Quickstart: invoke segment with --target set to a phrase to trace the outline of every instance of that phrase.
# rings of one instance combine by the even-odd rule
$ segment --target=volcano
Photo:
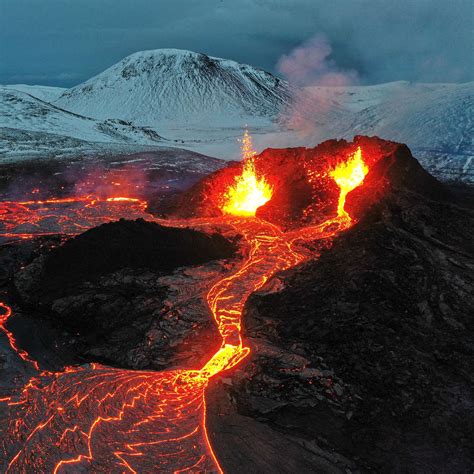
[[[472,343],[474,302],[470,288],[473,277],[472,209],[421,167],[406,145],[359,135],[353,141],[331,140],[312,148],[268,149],[256,155],[247,136],[243,142],[244,160],[215,171],[185,191],[146,202],[132,196],[96,199],[92,196],[59,200],[9,202],[0,215],[14,231],[16,217],[34,224],[25,235],[1,249],[6,268],[0,310],[0,326],[11,344],[5,354],[6,379],[1,387],[0,404],[3,468],[8,472],[26,472],[39,466],[40,472],[170,472],[276,472],[344,472],[421,471],[464,472],[473,462],[469,441],[472,430]],[[60,204],[62,215],[53,222],[61,236],[34,236],[35,229],[45,229]],[[122,217],[142,219],[106,224],[81,233],[87,227]]]
[[[253,159],[256,174],[264,177],[273,191],[272,196],[256,209],[256,216],[285,227],[299,227],[322,222],[337,213],[339,197],[339,185],[332,175],[338,164],[346,162],[348,156],[362,150],[363,162],[367,164],[368,173],[362,187],[349,191],[346,197],[346,206],[354,216],[358,217],[369,209],[372,204],[400,189],[424,192],[434,198],[442,198],[446,191],[440,183],[422,168],[406,146],[374,137],[356,136],[352,142],[341,140],[329,140],[313,148],[267,149]],[[152,205],[161,211],[163,215],[184,217],[209,216],[218,216],[223,214],[220,204],[222,197],[238,176],[242,175],[246,161],[234,163],[227,167],[217,171],[195,185],[186,192]]]

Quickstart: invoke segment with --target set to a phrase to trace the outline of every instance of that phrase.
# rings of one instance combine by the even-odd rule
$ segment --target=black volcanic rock
[[[384,199],[396,199],[408,192],[419,194],[425,198],[442,201],[450,198],[450,192],[435,178],[429,174],[411,154],[407,145],[397,144],[390,153],[381,152],[378,160],[372,163],[362,185],[356,188],[347,195],[345,208],[353,218],[358,219],[370,212],[372,206],[377,205]],[[367,149],[367,143],[363,144],[363,149]]]
[[[218,234],[209,235],[195,230],[167,227],[140,219],[135,221],[122,220],[105,224],[87,231],[52,251],[45,262],[39,289],[43,300],[50,294],[54,296],[67,293],[67,286],[74,286],[83,281],[94,281],[99,277],[124,268],[157,270],[166,274],[181,266],[198,265],[212,260],[231,257],[235,251],[234,245]]]
[[[203,348],[218,349],[219,336],[201,295],[207,290],[201,278],[204,271],[211,277],[222,270],[223,263],[215,261],[233,257],[236,247],[220,235],[209,235],[195,230],[164,227],[152,222],[123,220],[94,228],[70,240],[36,259],[15,276],[15,285],[23,306],[30,311],[35,310],[54,323],[56,328],[66,332],[59,344],[64,345],[63,349],[76,355],[80,360],[102,361],[114,365],[136,368],[162,368],[174,364],[198,365],[208,354]]]
[[[246,306],[243,325],[247,342],[252,348],[251,359],[231,376],[215,382],[227,395],[217,395],[215,386],[209,396],[231,400],[226,409],[209,413],[209,429],[216,453],[224,458],[223,469],[235,473],[235,456],[219,440],[228,439],[227,420],[233,420],[233,432],[239,432],[239,426],[251,426],[244,446],[260,443],[260,456],[250,460],[249,472],[287,472],[285,455],[274,449],[284,436],[295,449],[295,443],[300,447],[298,456],[312,461],[312,466],[299,472],[469,472],[474,464],[471,439],[474,428],[474,286],[474,212],[448,196],[449,192],[419,166],[406,147],[398,145],[394,153],[379,160],[371,169],[363,185],[348,196],[349,211],[360,219],[354,227],[339,236],[330,249],[322,251],[321,257],[279,275],[258,293],[251,296]],[[260,440],[259,432],[267,432],[268,444]],[[261,464],[272,453],[270,465]],[[238,442],[232,447],[239,452]]]

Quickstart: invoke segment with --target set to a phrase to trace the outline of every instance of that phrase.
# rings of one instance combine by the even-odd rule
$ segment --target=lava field
[[[140,162],[120,173],[107,167],[91,173],[81,172],[81,182],[51,180],[46,176],[25,181],[23,190],[10,185],[11,167],[0,180],[0,330],[0,447],[2,471],[11,473],[146,472],[469,472],[474,462],[471,446],[473,394],[474,243],[472,237],[474,213],[468,191],[461,196],[426,172],[405,145],[360,135],[351,142],[330,139],[314,148],[267,149],[257,156],[246,132],[242,146],[243,160],[224,166],[216,162],[206,171],[198,164],[192,174],[169,169],[156,186],[157,171],[140,172]]]

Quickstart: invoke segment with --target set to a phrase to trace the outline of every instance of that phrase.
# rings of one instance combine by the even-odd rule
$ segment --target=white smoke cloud
[[[345,71],[339,68],[333,59],[331,58],[332,48],[327,38],[324,35],[320,34],[313,37],[297,47],[287,55],[283,55],[277,63],[277,70],[286,77],[291,85],[298,86],[344,86],[358,83],[359,80],[357,71],[351,70]]]
[[[321,120],[323,116],[327,118],[334,104],[333,96],[330,90],[321,89],[321,87],[337,87],[354,85],[359,83],[359,76],[356,70],[345,70],[339,67],[331,56],[332,48],[326,36],[318,34],[297,47],[288,54],[282,56],[277,63],[277,70],[287,79],[292,90],[293,100],[291,105],[287,110],[283,111],[280,120],[284,125],[299,132],[303,137],[310,137],[314,139],[323,138],[322,125]]]

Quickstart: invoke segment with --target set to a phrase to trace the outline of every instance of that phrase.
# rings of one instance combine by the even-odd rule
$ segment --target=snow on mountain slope
[[[337,86],[333,87],[321,86],[312,86],[301,89],[307,93],[304,97],[313,98],[327,101],[329,105],[331,103],[350,111],[358,112],[368,107],[380,104],[389,98],[400,94],[404,94],[407,88],[419,86],[416,84],[412,84],[406,81],[393,82],[373,85],[361,86]],[[440,84],[435,84],[431,86],[437,87]]]
[[[117,118],[133,121],[137,125],[158,127],[165,122],[169,126],[173,124],[181,125],[193,123],[203,126],[215,125],[220,126],[255,117],[272,118],[278,114],[281,108],[289,99],[286,83],[265,71],[229,60],[211,57],[196,52],[172,49],[160,49],[132,54],[95,77],[63,93],[54,104],[71,111],[100,119]]]
[[[44,149],[58,146],[61,142],[77,146],[81,143],[128,144],[155,145],[162,141],[160,136],[154,131],[144,128],[138,127],[120,120],[110,120],[100,121],[66,111],[23,92],[10,88],[0,88],[0,152],[6,153],[13,144],[20,149],[28,148],[28,143],[32,143],[32,132],[34,137],[33,143],[40,141],[40,134],[44,134]],[[22,143],[22,139],[26,139],[26,145]],[[31,132],[26,135],[22,132]]]
[[[13,89],[22,92],[28,93],[34,97],[47,102],[51,102],[57,99],[63,92],[67,90],[66,88],[47,86],[37,85],[15,84],[11,84],[7,85],[0,85],[0,88]]]
[[[382,138],[406,143],[426,168],[443,179],[462,179],[474,181],[474,169],[473,165],[474,149],[474,83],[456,84],[416,84],[405,82],[392,83],[370,86],[336,87],[311,87],[295,93],[296,101],[282,115],[282,124],[296,133],[277,137],[277,141],[288,141],[294,144],[313,145],[329,138],[344,138],[351,139],[355,135],[376,135]]]
[[[472,121],[474,109],[473,95],[474,91],[474,83],[456,84],[413,84],[405,82],[399,82],[374,86],[319,88],[315,91],[317,97],[332,98],[336,104],[330,108],[341,110],[338,121],[326,121],[326,128],[337,131],[342,136],[353,134],[376,134],[384,138],[404,142],[413,147],[455,152],[472,151],[474,147],[473,125]],[[313,122],[319,117],[313,112]]]
[[[446,178],[472,174],[474,169],[470,164],[474,155],[474,82],[465,84],[428,84],[408,85],[405,89],[387,98],[382,102],[358,112],[347,126],[344,136],[351,136],[356,133],[375,135],[392,140],[406,143],[428,170]]]

